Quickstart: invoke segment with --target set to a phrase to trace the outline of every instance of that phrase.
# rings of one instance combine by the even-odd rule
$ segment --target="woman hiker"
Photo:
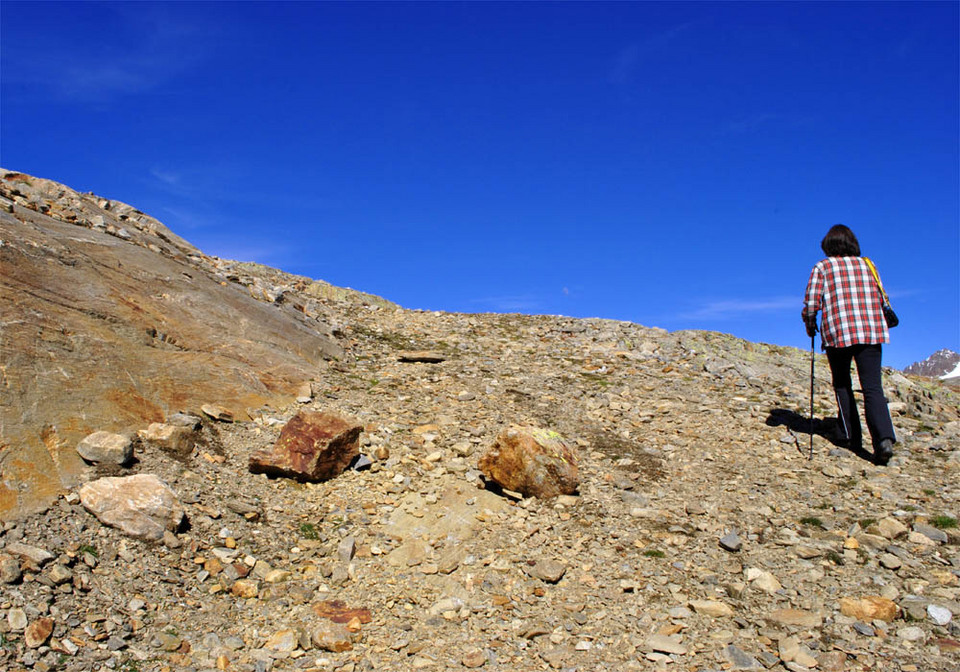
[[[862,450],[861,426],[851,381],[851,361],[855,359],[865,406],[865,416],[877,465],[886,465],[892,456],[896,437],[881,383],[882,343],[889,342],[888,330],[882,310],[882,293],[866,259],[860,256],[860,248],[856,236],[848,227],[838,224],[830,229],[820,244],[827,257],[814,265],[807,285],[802,316],[811,339],[817,331],[817,312],[822,311],[821,331],[822,345],[829,361],[839,414],[839,421],[850,449]]]

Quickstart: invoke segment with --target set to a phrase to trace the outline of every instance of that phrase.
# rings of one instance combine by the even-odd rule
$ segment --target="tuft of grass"
[[[825,558],[834,564],[842,567],[845,563],[844,558],[840,554],[836,552],[831,550],[825,554]]]
[[[952,517],[944,515],[938,515],[931,519],[931,524],[938,529],[953,529],[958,527],[958,523],[956,519]]]
[[[299,533],[302,538],[310,540],[319,540],[319,533],[315,524],[304,522],[299,525]]]
[[[599,374],[595,374],[590,372],[582,372],[581,374],[585,379],[594,383],[598,385],[602,388],[606,388],[611,385],[611,381]]]
[[[924,494],[928,496],[932,496],[936,494],[936,490],[934,489],[929,488],[925,488],[922,490],[923,494]]]
[[[658,549],[648,549],[643,552],[643,556],[653,558],[665,558],[665,553]]]
[[[873,518],[866,518],[857,521],[861,528],[865,529],[872,525],[876,524],[877,520]]]
[[[813,516],[808,516],[800,519],[801,524],[813,527],[825,528],[823,521],[817,517]]]
[[[95,558],[99,558],[99,553],[95,547],[89,544],[83,544],[78,547],[78,553],[82,555],[83,554],[89,554]]]

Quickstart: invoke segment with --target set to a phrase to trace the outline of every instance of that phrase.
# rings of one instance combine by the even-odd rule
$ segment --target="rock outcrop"
[[[122,431],[159,421],[181,410],[198,411],[203,403],[216,403],[243,419],[249,409],[291,400],[303,381],[316,378],[326,362],[344,357],[322,301],[303,294],[300,300],[283,299],[284,288],[247,274],[245,266],[205,256],[152,218],[123,203],[77,192],[54,182],[0,169],[0,302],[3,318],[0,352],[4,381],[0,410],[3,435],[0,439],[0,519],[14,517],[46,507],[63,488],[77,484],[83,462],[73,449],[83,437],[95,431]],[[310,291],[314,281],[286,276],[286,282]],[[273,299],[249,290],[257,284],[271,287]]]

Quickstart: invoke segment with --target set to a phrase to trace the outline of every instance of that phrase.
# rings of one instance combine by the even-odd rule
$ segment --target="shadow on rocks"
[[[808,435],[812,433],[828,441],[834,446],[844,449],[862,459],[872,463],[874,458],[871,452],[859,447],[851,447],[842,435],[836,418],[813,418],[812,429],[810,418],[788,409],[780,408],[773,408],[764,423],[770,427],[784,426],[796,434],[801,435]]]

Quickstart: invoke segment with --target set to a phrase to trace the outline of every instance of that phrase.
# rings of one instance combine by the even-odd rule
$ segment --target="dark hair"
[[[825,254],[831,257],[856,256],[861,256],[860,247],[858,241],[851,229],[844,225],[840,224],[835,224],[828,232],[821,242],[821,248]]]

